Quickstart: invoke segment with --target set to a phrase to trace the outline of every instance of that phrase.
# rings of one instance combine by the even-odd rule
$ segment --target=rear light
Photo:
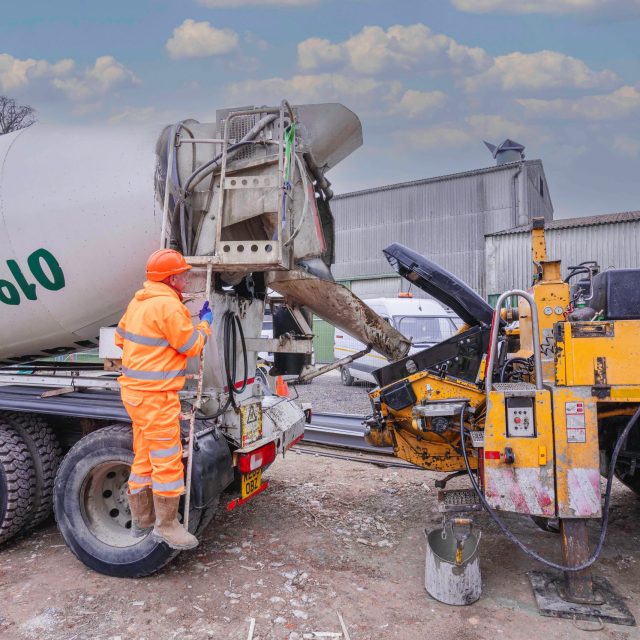
[[[402,292],[398,293],[398,298],[413,298],[413,294],[409,292]]]
[[[276,450],[275,443],[271,442],[251,452],[240,454],[238,458],[238,468],[241,473],[249,473],[265,466],[273,462],[276,456]]]

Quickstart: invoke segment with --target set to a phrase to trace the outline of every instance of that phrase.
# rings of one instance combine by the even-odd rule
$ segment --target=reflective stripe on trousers
[[[131,369],[123,366],[121,368],[122,374],[130,378],[134,379],[156,381],[160,381],[167,380],[186,375],[186,369],[175,370],[171,371],[151,371]]]
[[[177,392],[151,392],[131,391],[121,387],[121,394],[123,403],[132,421],[134,458],[129,479],[129,489],[133,493],[151,485],[154,493],[166,496],[176,496],[184,493],[184,466],[182,460],[182,447],[180,439],[180,426],[179,422],[180,404]]]

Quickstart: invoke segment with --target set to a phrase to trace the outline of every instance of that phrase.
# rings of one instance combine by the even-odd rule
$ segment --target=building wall
[[[541,161],[527,161],[460,174],[358,192],[335,197],[331,204],[336,224],[336,263],[332,269],[335,278],[341,281],[365,277],[373,280],[368,284],[358,283],[358,289],[368,295],[386,295],[390,282],[372,281],[392,272],[381,250],[392,242],[399,242],[430,258],[460,278],[481,294],[485,294],[484,267],[485,235],[517,226],[521,220],[528,221],[533,214],[551,219],[553,210],[545,182],[542,196],[539,191],[539,180],[544,174]],[[373,291],[377,283],[382,287],[379,291]],[[522,179],[522,189],[517,181]]]
[[[588,260],[597,260],[602,270],[609,267],[624,268],[640,268],[640,220],[555,229],[547,229],[546,234],[548,258],[552,260],[562,260],[562,276],[566,277],[569,267]],[[531,261],[531,243],[529,231],[520,231],[511,233],[486,237],[486,292],[488,296],[499,294],[511,288],[528,288],[531,284],[533,269]]]

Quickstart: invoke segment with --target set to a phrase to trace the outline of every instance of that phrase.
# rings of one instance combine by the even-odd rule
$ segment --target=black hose
[[[223,334],[223,357],[230,404],[235,408],[237,408],[234,395],[242,393],[246,389],[248,378],[248,359],[244,335],[241,323],[237,315],[233,311],[229,311],[224,315]],[[240,337],[244,371],[242,385],[236,389],[235,382],[237,370],[236,352],[237,342],[237,333]]]
[[[511,364],[517,363],[522,364],[529,365],[529,359],[520,357],[515,357],[505,361],[500,370],[500,382],[505,382],[505,376],[507,367]]]
[[[223,357],[225,377],[228,391],[228,395],[224,405],[212,414],[204,414],[200,411],[198,414],[199,419],[213,419],[218,417],[224,413],[231,406],[236,409],[235,395],[241,394],[246,389],[248,382],[248,357],[243,329],[241,322],[236,313],[232,311],[227,311],[223,318]],[[237,344],[237,335],[240,336],[241,347],[242,351],[244,372],[241,386],[236,389],[235,382],[237,370],[236,350]]]
[[[494,521],[505,535],[524,552],[531,557],[545,565],[556,570],[576,572],[589,568],[598,558],[602,550],[607,533],[612,486],[617,459],[623,444],[631,430],[635,425],[640,417],[640,406],[635,412],[617,440],[611,459],[607,481],[600,534],[595,550],[586,561],[576,566],[568,566],[559,564],[544,558],[521,542],[515,535],[510,532],[488,503],[477,483],[470,466],[466,449],[464,427],[464,416],[466,409],[466,403],[462,408],[460,418],[460,430],[462,451],[465,465],[473,487],[482,504]]]
[[[277,118],[277,114],[272,114],[262,119],[245,135],[243,139],[227,148],[227,154],[246,145],[259,143],[254,140],[255,136],[262,130]],[[211,160],[201,166],[191,174],[185,183],[184,191],[185,195],[191,188],[191,183],[197,176],[210,167],[214,170],[215,166],[222,157],[222,152]],[[195,186],[206,176],[201,176]]]

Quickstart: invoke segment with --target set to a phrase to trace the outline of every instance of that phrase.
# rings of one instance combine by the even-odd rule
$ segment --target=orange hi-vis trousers
[[[180,426],[179,422],[180,404],[177,391],[141,391],[131,390],[121,387],[121,396],[125,407],[132,421],[134,458],[128,483],[131,494],[137,493],[150,486],[155,494],[170,497],[178,496],[184,493],[184,468],[182,460],[182,446],[180,438]]]

